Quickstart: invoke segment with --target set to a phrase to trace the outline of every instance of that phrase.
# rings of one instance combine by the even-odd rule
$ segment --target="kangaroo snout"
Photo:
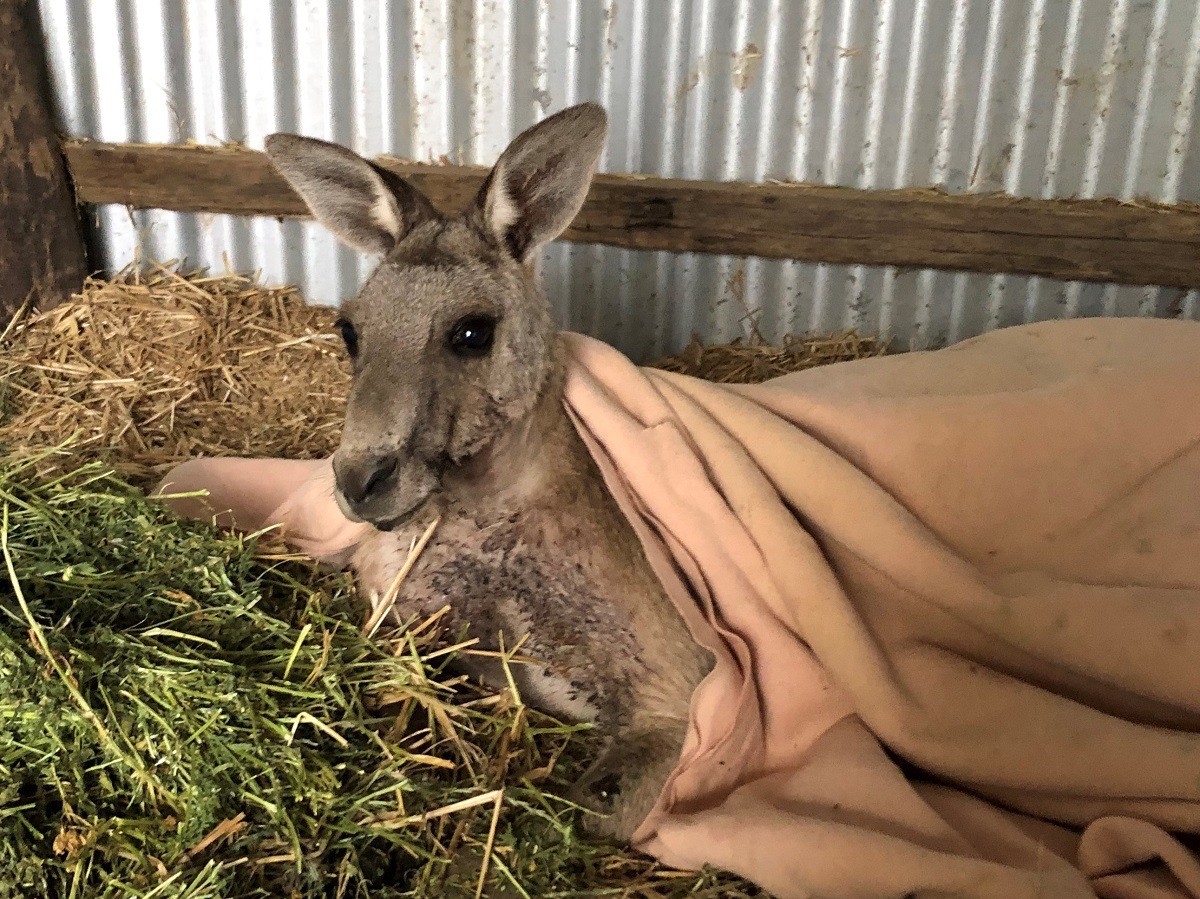
[[[338,450],[333,459],[338,502],[344,514],[353,520],[368,522],[383,530],[388,530],[404,520],[425,501],[437,487],[437,475],[416,459],[402,457],[400,453],[348,452]]]
[[[368,454],[349,458],[335,456],[334,463],[336,481],[338,488],[352,506],[360,506],[374,495],[385,492],[387,487],[391,486],[399,464],[398,456],[394,454],[379,455]]]

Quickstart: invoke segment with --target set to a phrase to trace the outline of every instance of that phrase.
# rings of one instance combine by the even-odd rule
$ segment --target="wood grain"
[[[0,315],[6,320],[30,299],[38,308],[48,309],[81,288],[86,271],[82,228],[49,107],[41,37],[33,23],[30,4],[25,0],[3,0],[0,4],[0,112]]]
[[[930,190],[873,191],[812,185],[728,183],[598,174],[585,206],[564,236],[566,240],[636,249],[730,254],[834,263],[925,267],[987,273],[1033,274],[1062,279],[1183,287],[1200,286],[1200,207],[1121,203],[1113,200],[1040,200],[998,195],[952,195]],[[82,142],[65,146],[80,200],[183,211],[275,216],[304,216],[303,204],[270,166],[264,154],[243,148],[123,145]],[[484,168],[419,164],[381,157],[379,163],[411,180],[443,211],[455,211],[471,199],[487,172]]]

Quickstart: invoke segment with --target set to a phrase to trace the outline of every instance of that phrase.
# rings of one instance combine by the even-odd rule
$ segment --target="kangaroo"
[[[401,617],[433,613],[450,602],[452,622],[491,649],[526,634],[523,653],[538,663],[512,666],[517,685],[527,703],[568,720],[593,722],[605,737],[605,747],[575,787],[574,798],[601,814],[591,829],[626,841],[649,812],[678,757],[686,731],[690,696],[711,665],[711,658],[692,639],[562,406],[566,359],[533,268],[542,248],[567,228],[585,200],[608,126],[603,108],[585,103],[553,115],[516,137],[496,162],[473,201],[457,216],[442,216],[415,186],[337,144],[289,134],[272,134],[265,143],[269,159],[318,219],[347,245],[382,258],[358,295],[344,304],[338,324],[355,372],[340,445],[333,458],[337,500],[345,516],[375,526],[349,564],[367,595],[385,594],[408,555],[412,539],[437,515],[441,525],[405,581],[396,606]],[[464,662],[470,673],[499,689],[508,685],[502,668],[484,656]]]

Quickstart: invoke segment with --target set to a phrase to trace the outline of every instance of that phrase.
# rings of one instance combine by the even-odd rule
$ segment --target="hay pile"
[[[786,374],[827,364],[881,355],[887,351],[886,342],[876,338],[863,337],[852,330],[823,337],[787,335],[781,345],[736,342],[719,345],[705,345],[694,339],[683,352],[659,361],[655,366],[666,370],[722,383],[759,383]]]
[[[261,288],[243,277],[183,275],[161,266],[150,274],[126,273],[113,282],[89,281],[79,301],[18,323],[5,335],[0,477],[0,856],[0,896],[142,897],[631,896],[745,897],[760,893],[730,876],[671,872],[621,848],[580,837],[580,812],[559,797],[592,750],[585,729],[568,727],[532,712],[511,695],[483,693],[446,672],[456,635],[441,633],[436,618],[369,641],[361,633],[363,609],[342,577],[321,574],[271,541],[244,539],[170,518],[128,484],[145,486],[172,464],[195,453],[324,456],[336,441],[348,378],[327,310],[307,309],[292,290]],[[811,364],[823,351],[819,342],[770,351],[760,347],[692,348],[669,367],[719,365],[719,377],[757,376],[771,366]],[[842,336],[835,354],[875,354],[879,347]]]
[[[104,461],[123,477],[139,486],[152,482],[174,464],[196,455],[270,455],[313,459],[333,452],[339,437],[349,376],[340,341],[332,332],[333,311],[304,305],[294,288],[266,288],[243,276],[186,276],[161,264],[148,273],[128,271],[112,281],[89,279],[79,300],[17,323],[11,330],[0,366],[0,397],[12,413],[0,429],[0,442],[56,446],[70,439],[75,460]]]

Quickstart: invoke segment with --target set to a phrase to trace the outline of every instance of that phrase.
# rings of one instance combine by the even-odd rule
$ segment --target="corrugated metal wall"
[[[361,152],[490,164],[512,135],[549,112],[588,98],[608,106],[613,124],[603,169],[705,179],[788,179],[873,188],[938,185],[954,191],[1004,190],[1025,195],[1200,200],[1200,150],[1192,140],[1200,55],[1200,2],[1193,0],[552,0],[543,3],[471,0],[39,0],[66,131],[108,141],[241,141],[258,148],[267,132],[292,130],[348,144]],[[1198,315],[1197,292],[1058,283],[1041,278],[981,276],[560,246],[550,249],[542,271],[564,326],[596,334],[641,360],[681,346],[692,333],[725,340],[757,326],[765,336],[849,326],[893,335],[898,346],[937,346],[996,326],[1066,315]],[[268,278],[299,283],[312,301],[331,303],[354,291],[366,265],[311,224],[107,209],[100,212],[105,258],[114,267],[129,261],[138,245],[147,256],[264,272]]]

